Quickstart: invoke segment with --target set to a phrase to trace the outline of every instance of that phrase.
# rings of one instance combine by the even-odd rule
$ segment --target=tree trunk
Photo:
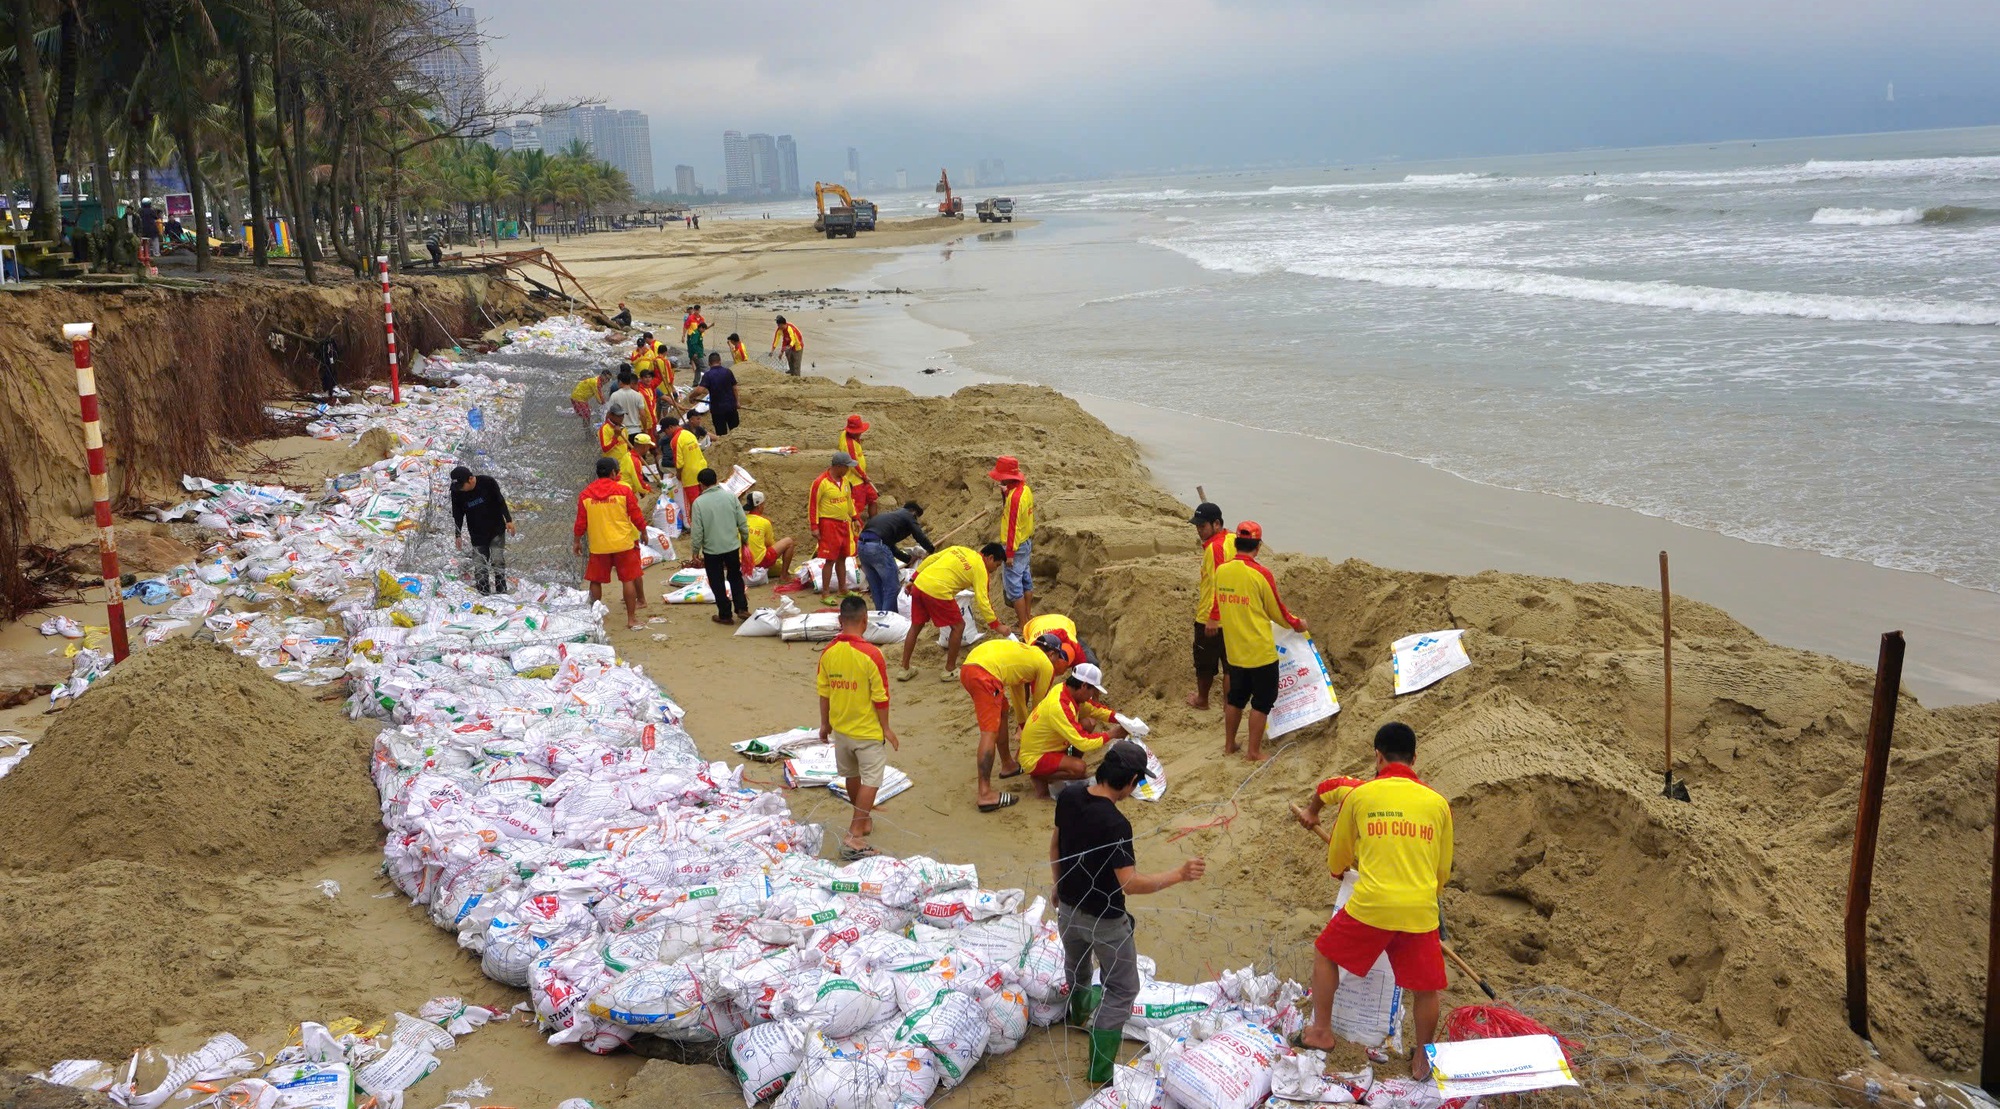
[[[58,163],[69,161],[68,154],[75,112],[77,77],[79,66],[81,28],[75,5],[65,2],[60,9],[59,52],[55,94],[55,105],[51,123],[52,150]],[[80,197],[80,183],[73,174],[73,189]]]
[[[197,272],[207,272],[210,267],[208,224],[205,181],[198,162],[200,150],[191,119],[175,119],[171,125],[183,165],[191,199],[195,229],[195,255]]]
[[[118,205],[122,189],[111,168],[109,135],[110,127],[103,120],[100,112],[90,112],[90,120],[97,125],[90,128],[90,151],[95,193],[98,198],[106,231],[107,258],[99,260],[107,264],[117,253],[121,244],[127,240],[126,225],[118,217]]]
[[[136,187],[133,212],[138,212],[137,205],[143,202],[150,188],[150,167],[148,163],[150,148],[144,137],[145,126],[132,126],[130,135],[131,157],[136,164],[135,169]],[[143,262],[137,260],[140,252],[135,250],[135,275],[144,277],[145,273]]]
[[[28,0],[12,0],[17,60],[22,76],[22,93],[28,116],[28,140],[34,209],[30,221],[30,241],[57,242],[61,233],[58,173],[51,135],[51,123],[40,56],[34,42],[35,5]]]
[[[255,68],[250,51],[247,36],[239,34],[236,41],[238,108],[245,153],[245,172],[251,228],[251,242],[254,265],[261,268],[268,266],[268,233],[261,175],[261,154],[257,140],[254,95]]]

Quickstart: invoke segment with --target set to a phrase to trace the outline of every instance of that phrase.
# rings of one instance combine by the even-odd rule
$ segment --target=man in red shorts
[[[582,556],[584,538],[589,538],[590,552],[584,575],[592,602],[601,601],[603,585],[609,582],[614,567],[620,579],[629,630],[644,630],[637,617],[643,569],[638,545],[646,527],[636,493],[617,478],[619,463],[611,457],[600,457],[596,463],[596,479],[579,492],[574,527],[573,552]]]
[[[966,546],[953,546],[936,551],[921,562],[910,584],[910,628],[905,640],[897,680],[906,682],[917,675],[911,664],[919,634],[927,624],[949,629],[943,681],[959,681],[957,666],[965,623],[955,597],[960,591],[971,591],[975,618],[990,631],[999,632],[1002,627],[993,610],[989,594],[991,575],[1003,562],[1006,554],[999,543],[987,543],[977,552]]]
[[[823,560],[820,584],[824,603],[834,606],[847,591],[846,567],[848,558],[855,553],[854,512],[849,475],[855,461],[845,451],[833,454],[829,468],[813,480],[808,492],[808,522],[816,544],[815,557]]]
[[[1336,877],[1352,867],[1359,873],[1352,895],[1315,941],[1311,1021],[1295,1040],[1302,1047],[1325,1050],[1337,1044],[1331,1028],[1332,1005],[1341,969],[1359,977],[1366,975],[1386,950],[1397,985],[1412,993],[1417,1038],[1412,1053],[1412,1077],[1424,1081],[1430,1070],[1426,1049],[1435,1038],[1439,1016],[1439,993],[1448,985],[1439,933],[1439,895],[1451,872],[1453,828],[1448,802],[1418,778],[1412,768],[1417,740],[1409,725],[1390,721],[1375,733],[1376,778],[1351,789],[1341,806],[1329,843],[1328,867]],[[1317,803],[1307,821],[1317,822]]]

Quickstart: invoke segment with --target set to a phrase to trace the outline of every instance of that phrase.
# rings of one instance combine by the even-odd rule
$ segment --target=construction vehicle
[[[953,194],[950,185],[947,171],[941,168],[941,178],[934,191],[946,197],[938,206],[938,214],[942,217],[964,219],[963,199]]]
[[[873,230],[876,222],[876,205],[866,200],[856,200],[842,185],[815,181],[814,188],[818,213],[813,230],[823,232],[830,238],[842,235],[853,239],[857,230]],[[843,203],[831,207],[826,203],[830,193]]]
[[[1013,201],[1006,197],[993,197],[979,202],[976,206],[977,216],[980,222],[1013,222]]]

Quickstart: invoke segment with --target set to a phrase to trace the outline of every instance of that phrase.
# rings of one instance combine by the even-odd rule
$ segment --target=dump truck
[[[980,222],[1013,222],[1013,201],[1006,197],[994,197],[980,201],[976,206],[976,213]]]

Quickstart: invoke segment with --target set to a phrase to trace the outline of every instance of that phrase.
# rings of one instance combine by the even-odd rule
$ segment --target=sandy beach
[[[1320,844],[1285,815],[1322,775],[1368,768],[1367,738],[1384,719],[1409,721],[1422,736],[1418,768],[1457,808],[1461,862],[1443,901],[1459,949],[1508,998],[1600,1046],[1577,1104],[1642,1105],[1663,1084],[1707,1081],[1683,1068],[1626,1068],[1617,1051],[1665,1028],[1698,1064],[1830,1080],[1868,1057],[1843,1022],[1839,915],[1869,689],[1874,634],[1898,626],[1911,633],[1910,690],[1927,704],[1992,698],[1991,671],[1977,664],[1996,624],[1931,579],[1721,538],[1604,507],[1496,490],[1358,448],[1230,427],[1156,409],[982,379],[951,357],[969,338],[909,314],[915,293],[818,294],[862,284],[888,249],[940,256],[971,228],[923,226],[832,247],[785,230],[772,240],[716,220],[718,249],[648,256],[632,235],[556,248],[605,306],[623,298],[644,321],[671,323],[689,298],[719,322],[738,312],[752,353],[767,345],[769,313],[781,309],[804,329],[812,370],[802,381],[743,367],[744,424],[708,457],[753,471],[781,534],[804,535],[803,495],[849,412],[873,422],[868,455],[887,499],[918,498],[936,535],[991,508],[993,456],[1018,455],[1038,491],[1038,608],[1069,613],[1105,661],[1114,704],[1151,722],[1171,787],[1164,802],[1132,808],[1142,869],[1205,855],[1209,879],[1135,902],[1141,946],[1166,980],[1197,981],[1248,965],[1299,978],[1332,899]],[[227,890],[202,886],[203,858],[160,854],[185,832],[169,810],[98,837],[105,860],[73,871],[60,836],[1,873],[7,898],[47,905],[31,944],[0,956],[0,1063],[33,1068],[70,1054],[115,1058],[144,1042],[183,1049],[226,1027],[258,1046],[276,1044],[299,1019],[378,1018],[444,993],[506,1008],[519,1000],[373,873],[380,843],[341,831],[328,851],[229,840],[250,872]],[[1898,1071],[1969,1077],[1976,1065],[1983,884],[1934,876],[1985,873],[1999,703],[1927,708],[1904,699],[1876,889],[1875,1046]],[[1260,518],[1281,554],[1270,560],[1289,604],[1310,619],[1344,705],[1338,718],[1291,735],[1262,769],[1221,756],[1219,714],[1183,705],[1196,564],[1187,516],[1198,483],[1236,519]],[[917,680],[893,686],[898,766],[916,783],[878,815],[879,847],[977,864],[984,886],[1046,890],[1047,803],[979,814],[972,798],[975,733],[963,690],[938,680],[942,652],[926,643]],[[729,742],[812,722],[815,648],[717,630],[706,607],[655,604],[645,632],[612,631],[611,642],[681,703],[703,756],[727,759]],[[522,1109],[578,1095],[630,1109],[661,1103],[728,1106],[740,1098],[724,1069],[552,1048],[515,1022],[478,1031],[410,1096],[431,1105],[474,1077]],[[1057,1028],[1036,1033],[931,1105],[1039,1109],[1084,1101],[1084,1038]],[[53,721],[34,703],[0,712],[0,729],[50,741],[0,785],[0,805],[34,796],[57,827],[99,802],[63,785],[88,762],[81,724],[96,692]],[[228,655],[203,680],[234,690],[218,710],[274,722],[271,744],[342,726],[338,705],[259,677],[254,665]],[[106,901],[159,890],[176,912],[172,942],[113,959],[98,977],[64,973],[91,954]],[[1660,797],[1662,667],[1652,560],[1660,547],[1675,552],[1675,747],[1693,805]],[[1402,634],[1464,627],[1473,667],[1421,693],[1395,696],[1387,645]],[[119,974],[176,998],[124,1023],[104,1019]],[[162,713],[141,739],[164,750],[224,731],[191,714]],[[820,791],[796,790],[787,799],[801,819],[844,824],[846,808]],[[373,803],[363,766],[317,783],[355,806]],[[229,799],[252,810],[285,802],[282,782],[264,781]],[[1455,977],[1447,1004],[1478,1001],[1477,988]],[[746,781],[776,789],[776,767],[750,766]],[[794,456],[749,455],[750,446],[787,446]],[[47,650],[17,625],[9,643]]]

